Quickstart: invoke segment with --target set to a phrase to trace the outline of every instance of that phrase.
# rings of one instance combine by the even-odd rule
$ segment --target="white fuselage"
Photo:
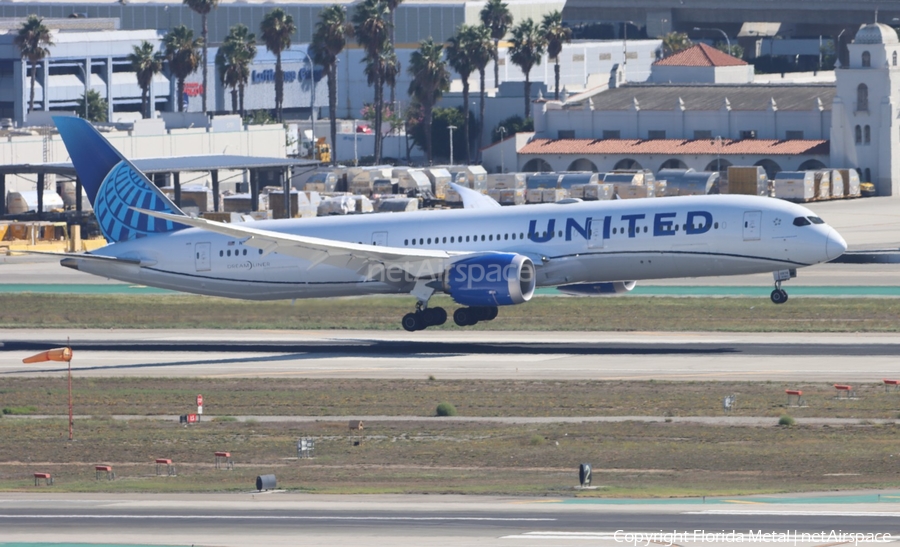
[[[516,253],[530,257],[537,269],[536,286],[555,286],[560,284],[746,274],[797,268],[835,259],[847,247],[838,233],[826,224],[794,225],[794,218],[816,216],[804,207],[776,199],[747,196],[698,196],[673,198],[605,201],[482,209],[423,211],[410,213],[343,216],[253,222],[248,226],[278,232],[403,249],[430,249],[465,252],[491,251]],[[283,299],[407,292],[409,288],[369,278],[366,273],[329,264],[314,265],[308,261],[243,245],[242,240],[194,228],[112,244],[93,254],[140,260],[142,265],[78,259],[78,270],[119,280],[187,292],[247,299]]]

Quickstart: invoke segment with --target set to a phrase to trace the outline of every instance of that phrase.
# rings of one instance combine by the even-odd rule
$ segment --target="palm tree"
[[[223,44],[217,51],[215,61],[220,83],[226,88],[231,88],[231,112],[235,113],[239,111],[238,96],[238,88],[241,82],[241,67],[239,61],[236,57],[235,52],[228,44]]]
[[[255,34],[249,32],[249,28],[241,23],[230,28],[229,33],[216,55],[216,65],[219,71],[220,79],[225,87],[232,87],[232,112],[237,111],[244,117],[244,92],[250,76],[250,65],[257,53]]]
[[[337,73],[338,55],[345,49],[347,38],[352,35],[353,27],[346,21],[346,12],[344,6],[335,3],[319,12],[319,20],[316,24],[311,44],[313,61],[323,67],[327,76],[328,94],[330,121],[330,140],[332,144],[331,159],[332,165],[337,165],[336,143]]]
[[[495,87],[499,86],[499,40],[504,38],[508,30],[513,25],[513,18],[509,10],[509,6],[501,0],[488,0],[486,4],[480,12],[480,17],[483,24],[490,29],[492,38],[494,41],[494,83]]]
[[[386,3],[379,0],[365,0],[355,8],[352,19],[356,39],[366,52],[364,60],[367,65],[367,73],[369,77],[369,83],[374,86],[374,98],[375,118],[374,122],[375,144],[374,154],[376,163],[380,162],[382,154],[382,135],[381,131],[384,103],[383,91],[384,75],[384,68],[387,63],[383,53],[388,45],[388,37],[391,27],[388,17],[389,9]]]
[[[202,64],[203,68],[202,75],[203,82],[202,97],[202,112],[207,113],[208,65],[208,14],[218,6],[218,0],[183,0],[183,4],[188,6],[191,10],[201,15],[202,25],[202,30],[201,35],[203,51]]]
[[[389,42],[382,54],[383,61],[381,64],[383,84],[391,88],[392,92],[390,106],[384,110],[391,111],[395,119],[397,114],[396,103],[393,97],[393,91],[396,86],[397,77],[401,74],[401,65],[393,47]],[[393,131],[394,127],[392,123],[390,131]]]
[[[128,57],[137,78],[138,84],[142,91],[141,101],[143,114],[146,118],[151,117],[151,106],[149,96],[150,88],[154,75],[161,72],[164,59],[161,53],[154,51],[154,45],[147,41],[143,41],[140,46],[133,46],[133,51]]]
[[[662,37],[663,54],[665,58],[673,54],[690,48],[693,44],[686,33],[671,32]]]
[[[442,57],[443,46],[434,42],[432,38],[420,42],[419,48],[411,54],[408,72],[412,78],[409,86],[408,93],[423,106],[423,118],[426,140],[426,153],[429,161],[432,161],[432,130],[433,108],[438,99],[442,97],[443,92],[449,90],[450,74]]]
[[[450,66],[460,75],[463,86],[463,113],[464,117],[463,128],[465,147],[465,155],[466,163],[469,163],[470,146],[469,137],[469,78],[475,69],[474,61],[475,49],[477,45],[476,29],[464,24],[459,27],[456,35],[449,38],[447,46],[447,59]]]
[[[201,40],[193,38],[193,31],[183,25],[174,28],[166,34],[163,41],[166,60],[170,70],[177,80],[177,92],[178,112],[184,112],[184,83],[186,78],[197,70],[200,62],[200,54]]]
[[[389,10],[390,36],[390,42],[391,48],[396,48],[395,21],[395,12],[403,0],[384,0]],[[396,97],[395,96],[396,81],[388,84],[390,88],[390,104],[394,106]],[[396,66],[396,72],[399,73],[401,68],[398,60],[395,64]]]
[[[557,10],[544,16],[541,26],[541,31],[547,44],[547,50],[548,56],[554,60],[555,86],[554,100],[559,100],[560,72],[559,56],[562,50],[563,44],[571,41],[572,32],[570,28],[563,26],[561,12]]]
[[[511,59],[512,63],[520,67],[525,76],[525,118],[530,118],[531,92],[530,71],[535,64],[539,65],[546,46],[544,38],[531,18],[528,18],[512,29],[512,38]]]
[[[483,25],[472,27],[472,50],[473,55],[472,59],[473,65],[478,71],[480,76],[480,102],[478,147],[479,153],[483,146],[484,118],[485,114],[486,78],[486,66],[495,56],[496,46],[491,36],[490,29]]]
[[[14,41],[20,52],[21,58],[31,63],[29,113],[34,110],[35,85],[38,63],[50,55],[49,46],[54,46],[50,31],[43,23],[43,19],[33,14],[27,17],[26,21],[22,24]]]
[[[107,122],[108,112],[108,103],[96,90],[90,89],[78,99],[78,107],[76,111],[81,114],[86,112],[88,121],[95,122]]]
[[[276,115],[278,122],[283,122],[283,91],[284,77],[281,58],[282,52],[291,46],[291,38],[296,29],[292,16],[280,8],[276,8],[266,14],[260,25],[262,39],[268,50],[276,55],[275,80],[275,93]]]

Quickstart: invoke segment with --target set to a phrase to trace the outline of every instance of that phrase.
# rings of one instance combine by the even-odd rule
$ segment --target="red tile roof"
[[[655,62],[654,66],[710,67],[743,66],[749,64],[742,60],[705,44],[699,43],[687,49]]]
[[[723,139],[719,147],[714,140],[703,139],[699,140],[665,139],[649,140],[608,139],[604,140],[580,139],[534,139],[519,150],[519,154],[528,155],[694,155],[814,155],[829,155],[829,140],[786,140],[782,141],[755,139],[735,140]]]

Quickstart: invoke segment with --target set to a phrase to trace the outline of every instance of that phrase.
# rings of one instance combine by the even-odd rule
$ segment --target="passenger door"
[[[759,240],[761,236],[761,211],[749,211],[744,213],[743,238],[746,241],[755,240]]]
[[[195,263],[196,271],[200,272],[203,271],[209,271],[211,268],[211,243],[195,243]]]
[[[590,236],[588,246],[594,249],[602,249],[605,244],[604,236],[605,218],[592,218],[590,225]]]

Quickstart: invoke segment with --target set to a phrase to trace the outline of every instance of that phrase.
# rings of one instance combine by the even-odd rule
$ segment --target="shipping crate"
[[[510,188],[505,189],[494,190],[499,192],[499,199],[496,200],[502,205],[521,205],[525,203],[525,190],[520,188],[516,189]]]
[[[728,166],[728,193],[735,194],[766,196],[768,193],[768,181],[766,173],[763,167],[759,166]]]
[[[812,171],[783,171],[776,174],[774,185],[775,197],[781,199],[797,202],[802,202],[813,201],[817,197],[815,175]]]
[[[830,171],[826,170],[819,170],[814,172],[815,188],[815,195],[817,200],[826,200],[830,199],[831,195]]]
[[[838,169],[842,177],[844,185],[844,197],[860,197],[861,194],[860,189],[860,181],[858,172],[854,169]]]
[[[634,199],[655,197],[654,187],[651,185],[643,185],[617,185],[616,193],[620,199]]]
[[[542,203],[554,203],[568,197],[568,192],[564,189],[542,189]]]
[[[844,197],[844,191],[845,191],[843,178],[840,170],[835,169],[830,171],[831,183],[831,198],[835,199]]]

